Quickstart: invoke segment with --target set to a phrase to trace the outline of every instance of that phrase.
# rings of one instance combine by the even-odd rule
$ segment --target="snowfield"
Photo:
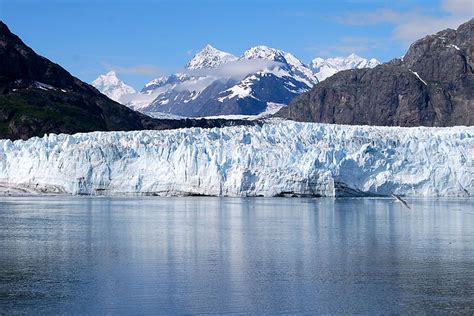
[[[149,194],[164,195],[265,196],[333,196],[356,195],[388,195],[392,193],[410,196],[472,196],[474,192],[474,127],[430,128],[413,128],[350,126],[274,121],[259,126],[233,127],[209,129],[194,128],[162,131],[114,132],[99,132],[70,135],[49,135],[24,141],[0,140],[0,187],[3,192],[94,194]]]

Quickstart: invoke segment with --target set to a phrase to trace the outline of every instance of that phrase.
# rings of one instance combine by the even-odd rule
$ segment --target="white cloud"
[[[337,43],[327,43],[306,47],[307,50],[315,52],[318,56],[323,57],[333,57],[339,55],[344,55],[354,53],[363,55],[369,51],[374,49],[378,49],[382,48],[387,44],[385,40],[381,39],[375,39],[367,37],[351,36],[346,36],[338,39]]]
[[[467,14],[472,16],[474,13],[474,2],[471,0],[447,0],[443,1],[442,6],[443,10],[452,14],[463,14],[467,13]]]
[[[438,15],[430,14],[418,11],[410,12],[403,12],[391,10],[378,10],[370,12],[358,12],[348,14],[338,20],[342,23],[353,25],[375,25],[383,23],[394,24],[393,37],[394,39],[403,43],[410,43],[429,34],[432,34],[447,28],[456,28],[474,16],[474,0],[442,0]]]
[[[354,12],[347,14],[340,18],[338,18],[338,21],[344,24],[355,25],[359,26],[368,25],[373,25],[383,23],[396,23],[409,16],[410,15],[414,17],[416,15],[412,13],[402,13],[397,11],[391,10],[375,10],[377,11],[365,12]]]
[[[394,38],[402,42],[410,43],[414,41],[427,35],[432,34],[447,28],[457,28],[461,24],[466,21],[467,21],[468,17],[453,16],[440,18],[424,16],[420,16],[414,19],[407,20],[402,23],[398,24],[395,28],[393,34]]]
[[[281,64],[276,62],[268,60],[258,59],[252,60],[238,60],[226,63],[214,68],[202,69],[187,71],[190,75],[197,76],[211,76],[219,78],[229,78],[236,80],[240,80],[250,74],[266,69],[270,69],[278,66]]]

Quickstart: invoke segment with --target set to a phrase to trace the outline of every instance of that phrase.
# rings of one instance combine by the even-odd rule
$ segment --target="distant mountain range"
[[[118,102],[145,113],[153,113],[158,112],[190,117],[230,115],[253,115],[272,114],[289,103],[296,96],[311,89],[314,85],[338,71],[351,68],[374,67],[380,63],[374,59],[368,60],[352,54],[347,57],[339,57],[326,59],[316,58],[309,67],[290,53],[265,46],[258,46],[248,49],[239,58],[208,45],[190,60],[182,72],[154,79],[145,85],[140,92],[136,92],[117,77],[115,71],[100,76],[92,83],[97,89]]]
[[[198,126],[203,127],[214,127],[238,124],[254,124],[246,121],[220,120],[199,120],[183,119],[179,120],[163,118],[156,119],[135,111],[110,99],[90,85],[81,81],[67,72],[64,68],[37,54],[18,37],[10,31],[6,24],[0,21],[0,138],[19,139],[25,139],[35,136],[42,136],[48,133],[69,133],[100,131],[120,131],[162,129]],[[120,95],[134,92],[132,88],[126,85],[117,78],[115,73],[112,72],[99,78],[96,82],[104,91],[113,98],[120,99]]]
[[[425,37],[412,44],[403,58],[394,60],[371,69],[355,69],[340,72],[313,87],[311,91],[304,93],[293,100],[290,105],[280,110],[277,115],[281,117],[299,121],[365,125],[432,126],[474,125],[474,18],[455,29],[448,29]]]
[[[346,57],[337,57],[324,59],[322,58],[316,58],[311,61],[310,67],[319,81],[320,82],[333,75],[340,71],[351,69],[373,68],[380,64],[380,62],[374,58],[368,60],[359,56],[355,54],[351,54]]]

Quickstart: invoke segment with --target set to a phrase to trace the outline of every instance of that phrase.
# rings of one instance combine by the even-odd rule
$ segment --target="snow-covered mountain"
[[[260,126],[242,126],[208,129],[195,128],[160,131],[116,132],[97,132],[71,135],[57,134],[21,141],[0,140],[0,192],[45,192],[83,194],[130,194],[244,196],[329,196],[378,194],[387,196],[393,193],[411,196],[472,196],[474,192],[472,156],[474,158],[474,127],[422,128],[351,126],[283,121],[264,124]]]
[[[222,90],[223,81],[230,80],[221,74],[214,74],[208,71],[230,62],[234,61],[238,58],[231,54],[219,50],[208,44],[190,60],[186,66],[186,70],[178,73],[153,79],[138,93],[133,95],[129,95],[125,100],[125,104],[136,110],[138,110],[148,113],[162,112],[167,114],[187,116],[200,116],[200,110],[205,102],[210,99],[217,93]]]
[[[217,49],[208,44],[187,63],[186,69],[193,70],[205,68],[213,68],[232,61],[237,60],[237,57],[231,54]]]
[[[184,71],[174,74],[153,79],[138,93],[124,93],[121,85],[103,85],[106,95],[119,95],[120,102],[132,108],[146,113],[159,112],[175,115],[194,117],[230,115],[258,115],[275,110],[277,106],[281,107],[285,106],[296,96],[311,89],[318,81],[318,76],[354,67],[371,67],[379,62],[372,60],[366,60],[353,54],[346,58],[336,58],[324,60],[314,59],[312,66],[316,73],[291,53],[261,45],[253,47],[247,50],[239,57],[207,45],[188,62]],[[114,86],[118,91],[113,91]]]
[[[353,53],[346,57],[337,57],[329,58],[325,59],[318,57],[312,60],[310,67],[313,72],[320,82],[340,71],[351,69],[373,68],[380,64],[380,62],[374,58],[369,60],[361,57]]]
[[[275,108],[275,104],[282,106],[286,105],[295,96],[310,89],[317,81],[311,70],[298,59],[289,53],[264,46],[253,47],[243,53],[238,59],[232,55],[208,46],[191,60],[187,67],[191,70],[191,75],[186,82],[182,82],[179,86],[170,86],[171,90],[158,96],[146,110],[189,116],[244,115],[257,115]]]
[[[102,93],[109,97],[111,99],[120,103],[124,102],[121,100],[122,96],[135,93],[135,89],[128,85],[118,78],[115,71],[109,71],[106,75],[101,75],[96,79],[91,84]]]
[[[281,63],[282,68],[288,72],[288,76],[295,78],[295,79],[304,83],[310,87],[319,82],[314,75],[310,68],[292,54],[284,51],[272,48],[265,46],[257,46],[251,48],[244,52],[240,59],[252,60],[256,60],[260,59],[273,61]]]

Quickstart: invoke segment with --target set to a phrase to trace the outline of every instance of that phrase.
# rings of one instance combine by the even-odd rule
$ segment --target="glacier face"
[[[232,127],[209,129],[194,128],[162,131],[99,132],[70,135],[48,135],[23,141],[0,140],[0,189],[5,192],[48,192],[80,194],[132,194],[246,196],[277,196],[281,195],[314,196],[362,195],[366,193],[386,195],[393,193],[411,196],[471,196],[474,192],[474,127],[430,128],[415,128],[348,126],[279,121],[271,121],[260,126]]]

